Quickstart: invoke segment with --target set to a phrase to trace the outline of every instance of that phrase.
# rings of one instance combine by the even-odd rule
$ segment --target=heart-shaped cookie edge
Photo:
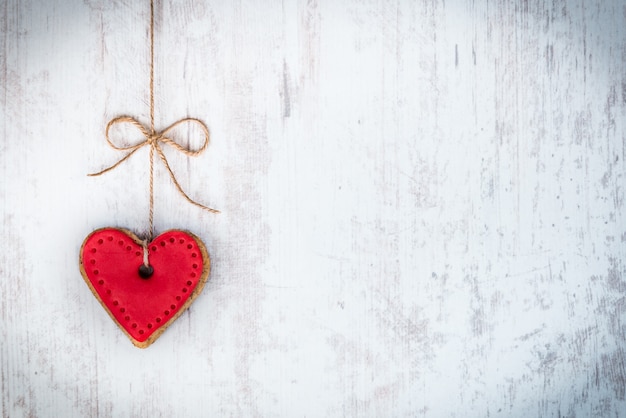
[[[102,300],[88,277],[83,264],[83,253],[85,245],[91,236],[102,231],[114,229],[123,233],[129,237],[137,244],[142,246],[142,240],[131,231],[125,228],[113,227],[105,227],[94,230],[86,237],[81,246],[79,254],[79,269],[84,280],[93,294],[105,311],[122,332],[128,337],[134,346],[142,349],[146,348],[156,341],[170,325],[178,319],[189,307],[199,295],[207,282],[210,271],[210,257],[206,248],[202,240],[194,234],[185,230],[167,230],[157,236],[147,245],[150,245],[163,234],[170,232],[181,232],[187,234],[194,239],[202,254],[203,266],[202,273],[197,284],[186,301],[178,311],[174,315],[143,342],[134,339],[116,319],[112,313]]]

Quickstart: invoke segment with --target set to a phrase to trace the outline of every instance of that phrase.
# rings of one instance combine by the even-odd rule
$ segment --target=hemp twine
[[[163,163],[179,193],[190,203],[212,213],[219,213],[219,211],[201,204],[191,199],[183,190],[172,171],[159,143],[163,143],[172,147],[188,156],[197,156],[207,148],[210,136],[208,128],[201,120],[189,117],[178,120],[160,132],[155,131],[154,123],[154,0],[150,0],[150,77],[149,81],[150,107],[150,129],[131,116],[119,116],[109,121],[106,127],[105,134],[106,141],[111,148],[121,151],[129,151],[126,155],[111,166],[99,172],[88,174],[88,176],[99,176],[116,168],[141,148],[147,145],[150,147],[149,184],[149,237],[148,241],[152,241],[154,230],[154,155],[155,151]],[[187,149],[166,135],[177,126],[185,122],[196,123],[201,129],[205,138],[202,145],[198,150]],[[109,136],[109,131],[112,126],[120,123],[129,123],[138,129],[146,139],[138,144],[125,147],[114,145]],[[147,250],[144,254],[144,264],[147,264]],[[147,245],[144,240],[144,249],[147,249]]]
[[[143,264],[147,267],[148,267],[150,266],[149,262],[149,258],[148,241],[144,239],[144,240],[141,241],[143,250]]]

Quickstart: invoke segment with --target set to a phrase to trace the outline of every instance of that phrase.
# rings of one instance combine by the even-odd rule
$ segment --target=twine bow
[[[153,181],[153,155],[155,151],[163,163],[179,193],[190,203],[196,206],[213,213],[219,213],[219,211],[201,204],[190,198],[184,191],[177,180],[161,148],[160,143],[163,143],[172,147],[188,156],[196,156],[203,152],[207,147],[209,142],[209,132],[207,127],[201,120],[194,118],[184,118],[172,124],[161,132],[156,132],[142,124],[134,118],[129,116],[121,116],[113,119],[106,125],[105,136],[108,145],[112,148],[119,151],[128,151],[128,153],[117,162],[111,166],[99,172],[90,174],[88,176],[98,176],[108,172],[114,169],[128,159],[137,151],[145,146],[150,146],[150,214],[152,219]],[[166,135],[178,125],[187,122],[194,123],[200,127],[204,136],[204,140],[200,148],[196,150],[187,149],[176,142]],[[129,123],[138,129],[146,139],[138,144],[127,146],[119,146],[112,142],[109,133],[112,126],[123,123]]]

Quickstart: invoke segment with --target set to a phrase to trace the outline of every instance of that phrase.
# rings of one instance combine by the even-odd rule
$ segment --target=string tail
[[[137,148],[130,152],[125,156],[117,162],[111,166],[102,170],[102,171],[94,173],[90,173],[86,175],[92,177],[99,176],[113,170],[125,161],[140,148]]]
[[[156,150],[165,167],[169,174],[172,181],[179,192],[189,203],[209,212],[214,213],[220,213],[220,211],[206,206],[199,203],[190,198],[184,191],[177,180],[166,159],[160,147],[156,144],[152,145]]]

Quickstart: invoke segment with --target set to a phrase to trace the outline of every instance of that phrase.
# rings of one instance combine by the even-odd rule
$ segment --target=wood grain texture
[[[156,169],[155,230],[188,229],[202,238],[212,256],[211,279],[190,309],[148,350],[136,350],[108,317],[83,282],[75,262],[82,241],[93,229],[114,225],[145,234],[148,216],[147,150],[141,150],[117,170],[97,178],[85,177],[122,157],[105,146],[103,129],[111,118],[125,113],[148,122],[148,2],[91,0],[4,0],[0,7],[0,170],[1,233],[0,264],[0,406],[3,416],[227,416],[626,417],[626,222],[624,203],[626,164],[626,7],[621,0],[417,1],[159,1],[156,8],[156,126],[160,129],[185,116],[205,120],[213,136],[207,152],[193,160],[166,150],[172,169],[191,198],[223,211],[214,216],[182,201],[161,166]],[[185,145],[198,145],[194,132],[180,132],[177,138]]]

